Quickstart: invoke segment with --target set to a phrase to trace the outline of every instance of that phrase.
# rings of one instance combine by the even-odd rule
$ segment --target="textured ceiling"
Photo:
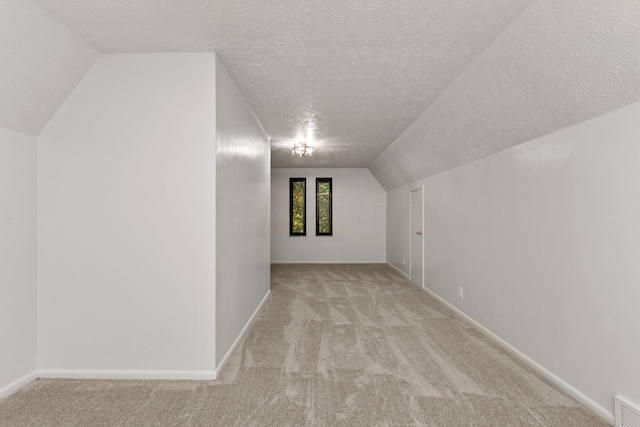
[[[72,33],[69,29],[28,0],[2,0],[0,18],[0,127],[33,135],[37,135],[99,56],[98,52]]]
[[[455,167],[517,144],[586,120],[640,100],[640,2],[636,0],[536,0],[482,53],[369,168],[387,190],[394,188]]]
[[[3,0],[0,23],[0,127],[37,135],[101,52],[147,52],[216,51],[273,140],[272,157],[274,167],[368,167],[385,188],[390,189],[454,167],[640,100],[640,2],[636,0],[406,0],[330,1],[270,0],[255,1],[151,0]],[[305,139],[310,127],[316,150],[312,158],[295,158],[289,153],[294,140]]]
[[[410,0],[324,1],[277,0],[246,1],[164,0],[34,0],[42,7],[101,52],[145,52],[216,51],[273,141],[272,161],[273,167],[318,166],[345,167],[367,167],[451,82],[532,0]],[[301,137],[306,140],[308,126],[313,129],[315,151],[313,157],[297,158],[291,156],[292,140]]]

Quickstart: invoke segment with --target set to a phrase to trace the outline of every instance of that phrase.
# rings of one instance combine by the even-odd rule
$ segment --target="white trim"
[[[424,210],[424,184],[410,191],[409,196],[409,268],[409,279],[420,288],[424,288],[425,284],[425,265],[424,261],[425,257],[424,242],[424,223],[425,219]],[[420,191],[421,193],[420,197],[421,199],[421,214],[420,223],[423,234],[421,241],[421,271],[420,284],[415,283],[411,277],[412,271],[413,254],[412,245],[413,228],[412,219],[412,213],[413,193]]]
[[[386,264],[386,261],[359,261],[361,260],[355,261],[334,261],[329,260],[325,261],[271,261],[271,264],[323,264],[327,265],[336,264]]]
[[[423,233],[422,235],[421,244],[422,248],[421,249],[422,260],[421,261],[421,288],[425,288],[425,275],[426,265],[425,261],[426,257],[425,246],[425,231],[426,233],[425,224],[425,220],[426,216],[425,211],[425,188],[424,183],[421,187],[421,200],[422,204],[421,209],[421,229]]]
[[[390,266],[399,272],[406,277],[406,278],[410,280],[408,274],[401,270],[399,268],[392,264],[388,262],[386,264]]]
[[[241,332],[216,368],[215,372],[219,375],[222,371],[237,348],[241,341],[245,336],[261,311],[266,303],[271,294],[271,289],[269,289],[267,293],[254,312],[246,324]]]
[[[37,371],[38,378],[91,379],[137,380],[216,380],[216,371],[192,371],[170,370],[94,370],[72,369],[46,369]]]
[[[430,290],[425,287],[424,290],[446,306],[451,309],[482,332],[489,338],[498,344],[535,370],[561,389],[613,426],[614,424],[614,417],[613,413],[603,407],[573,387],[521,352],[485,327],[463,312]]]
[[[0,399],[8,396],[16,392],[23,387],[38,378],[37,372],[33,372],[24,376],[1,388],[0,389]]]

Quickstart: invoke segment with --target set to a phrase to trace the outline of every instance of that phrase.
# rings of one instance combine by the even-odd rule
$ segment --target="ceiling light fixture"
[[[294,145],[292,151],[292,155],[301,157],[306,156],[311,156],[313,152],[313,147],[303,143],[304,144],[298,144]]]

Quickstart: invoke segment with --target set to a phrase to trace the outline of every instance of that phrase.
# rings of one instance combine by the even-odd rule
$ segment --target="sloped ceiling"
[[[387,150],[372,163],[370,170],[387,190],[400,186],[455,167],[509,147],[587,120],[640,100],[640,3],[636,0],[581,0],[563,1],[537,0],[513,21],[509,26],[400,136]]]
[[[640,100],[640,2],[636,0],[385,0],[339,1],[271,0],[254,1],[162,0],[1,0],[0,29],[0,127],[37,135],[101,52],[147,52],[216,51],[271,137],[273,167],[368,167],[387,190],[409,183]],[[289,153],[294,141],[306,138],[310,127],[316,150],[312,157],[296,158]]]
[[[0,18],[0,127],[32,135],[37,135],[99,56],[99,52],[75,35],[65,26],[28,0],[2,0]]]
[[[273,141],[272,161],[273,167],[318,166],[347,167],[367,167],[532,0],[394,0],[340,1],[294,0],[226,1],[180,0],[34,0],[42,7],[102,52],[147,52],[216,51]],[[305,140],[311,126],[316,150],[312,157],[295,158],[290,154],[293,141],[300,137]]]

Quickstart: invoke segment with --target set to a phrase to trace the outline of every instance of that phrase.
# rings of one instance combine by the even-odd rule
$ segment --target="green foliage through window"
[[[327,236],[332,236],[332,178],[316,178],[316,235]]]
[[[306,236],[306,178],[290,178],[290,236]]]

